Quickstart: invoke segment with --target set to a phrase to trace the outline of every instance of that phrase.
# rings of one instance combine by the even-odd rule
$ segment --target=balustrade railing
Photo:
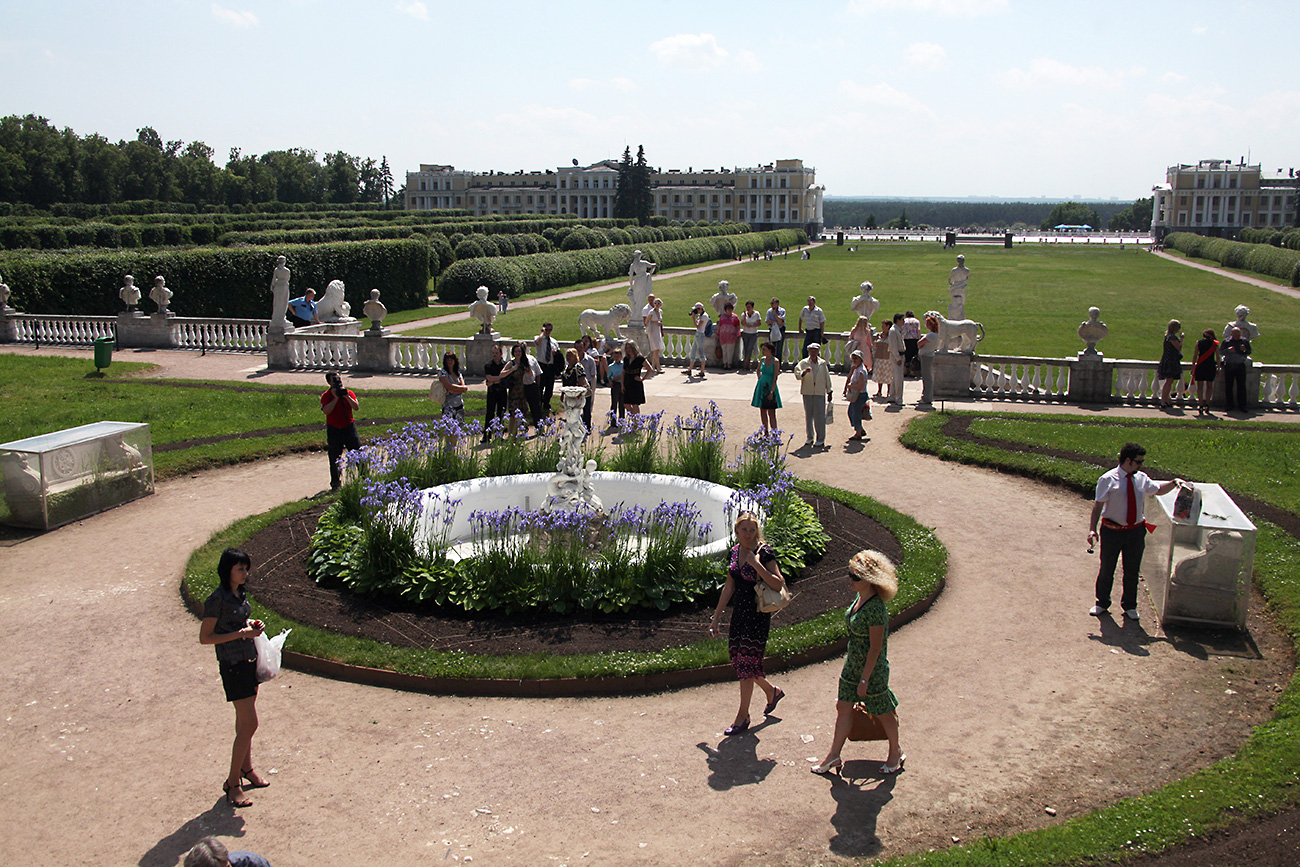
[[[291,367],[303,369],[350,369],[356,366],[357,362],[359,335],[334,335],[310,333],[287,333],[285,337],[289,350],[288,354]]]
[[[434,372],[441,369],[443,356],[447,351],[455,352],[464,366],[469,338],[406,337],[395,335],[388,338],[390,364],[393,370],[412,373],[423,372]],[[502,340],[503,350],[507,348],[507,341]]]
[[[13,324],[15,343],[41,343],[71,345],[92,345],[96,339],[113,336],[116,318],[112,316],[94,316],[15,314],[10,317]]]
[[[1010,399],[1039,400],[1060,400],[1066,397],[1069,390],[1070,362],[1065,359],[1055,359],[1007,356],[981,356],[973,357],[971,368],[971,390],[974,395]]]
[[[251,352],[260,352],[266,349],[266,337],[269,325],[268,320],[177,318],[171,321],[175,343],[178,348]]]

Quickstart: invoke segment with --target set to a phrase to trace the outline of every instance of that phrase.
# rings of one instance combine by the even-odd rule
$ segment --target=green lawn
[[[1084,348],[1075,331],[1093,305],[1100,307],[1111,334],[1098,346],[1108,358],[1158,359],[1168,319],[1179,318],[1189,339],[1212,327],[1218,335],[1238,304],[1247,304],[1263,335],[1254,345],[1254,358],[1263,363],[1296,363],[1300,358],[1300,300],[1165,260],[1135,248],[1022,246],[1008,250],[997,246],[962,248],[972,273],[966,308],[967,316],[983,323],[988,336],[979,344],[982,353],[1056,357],[1072,356]],[[690,327],[689,309],[696,300],[706,303],[724,278],[742,303],[752,299],[764,311],[773,296],[780,297],[792,326],[810,293],[827,313],[829,330],[848,331],[856,320],[849,303],[863,280],[871,280],[881,307],[875,322],[896,311],[948,310],[947,276],[956,255],[936,245],[861,243],[855,254],[829,243],[813,251],[811,260],[799,260],[798,254],[655,281],[655,293],[664,300],[666,326]],[[543,321],[554,321],[561,339],[575,339],[577,315],[586,308],[604,309],[626,300],[624,285],[605,292],[528,309],[511,309],[495,326],[505,337],[536,336]],[[466,323],[418,332],[447,336],[470,336],[477,326]]]

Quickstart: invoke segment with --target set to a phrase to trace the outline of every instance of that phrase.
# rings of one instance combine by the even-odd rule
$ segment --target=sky
[[[250,154],[293,147],[388,160],[398,184],[423,162],[479,171],[537,170],[615,157],[644,144],[650,164],[666,169],[743,168],[795,157],[814,167],[829,196],[873,196],[1132,199],[1147,195],[1172,164],[1244,157],[1268,170],[1300,166],[1300,85],[1293,60],[1300,9],[1294,0],[1068,3],[1057,0],[804,0],[646,0],[642,2],[369,0],[0,0],[0,115],[39,115],[78,134],[132,140],[138,128],[152,125],[165,140],[204,141],[223,165],[231,148]]]

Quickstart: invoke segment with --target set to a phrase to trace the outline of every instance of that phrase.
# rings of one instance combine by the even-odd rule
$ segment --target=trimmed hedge
[[[446,270],[438,282],[438,298],[443,303],[467,302],[473,299],[478,285],[488,286],[492,298],[502,289],[510,297],[581,283],[626,276],[636,247],[624,245],[554,253],[545,253],[507,258],[476,258],[457,261]],[[660,270],[722,259],[733,259],[742,254],[765,250],[776,250],[808,242],[803,230],[786,229],[767,232],[719,236],[645,245],[640,246],[645,256],[658,264]]]
[[[421,239],[228,249],[204,248],[142,252],[68,252],[0,256],[0,270],[12,290],[11,304],[26,313],[85,315],[112,315],[124,309],[117,295],[125,274],[133,274],[144,295],[140,309],[152,312],[155,306],[147,298],[154,275],[162,274],[175,295],[171,304],[177,315],[269,319],[271,299],[269,288],[276,257],[284,254],[292,271],[291,295],[311,286],[322,292],[330,280],[341,279],[346,283],[346,297],[358,317],[371,289],[379,287],[384,304],[393,311],[426,307],[430,255],[427,240]]]
[[[1267,244],[1238,242],[1220,238],[1212,238],[1192,233],[1176,232],[1167,236],[1164,243],[1190,257],[1209,259],[1228,267],[1248,270],[1288,281],[1291,286],[1300,286],[1300,251],[1284,249]]]

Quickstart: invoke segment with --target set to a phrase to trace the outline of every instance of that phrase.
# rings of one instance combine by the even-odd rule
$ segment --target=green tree
[[[911,225],[907,215],[906,209],[903,209],[899,216],[885,223],[883,228],[892,229],[908,229]]]
[[[868,214],[867,218],[864,224],[864,228],[873,229],[877,228],[877,219],[875,213],[873,212]]]
[[[326,201],[337,203],[353,203],[358,199],[360,173],[356,159],[341,151],[326,155],[324,169]]]
[[[652,171],[646,159],[643,145],[639,145],[634,170],[634,179],[633,214],[643,225],[647,223],[653,215],[654,207],[654,195],[652,189]]]
[[[393,176],[385,154],[382,158],[380,168],[380,179],[382,200],[386,207],[387,207],[394,194],[394,187]]]
[[[626,146],[618,168],[617,188],[614,199],[613,214],[614,218],[627,218],[636,216],[634,203],[635,187],[635,175],[636,169],[631,156],[630,146]]]
[[[1050,230],[1058,225],[1086,225],[1096,229],[1101,227],[1102,221],[1097,212],[1086,204],[1079,202],[1065,202],[1057,205],[1053,208],[1048,217],[1040,223],[1040,230]]]
[[[1144,231],[1149,230],[1151,226],[1153,206],[1153,198],[1138,198],[1131,206],[1114,215],[1107,224],[1108,229],[1119,231]]]

